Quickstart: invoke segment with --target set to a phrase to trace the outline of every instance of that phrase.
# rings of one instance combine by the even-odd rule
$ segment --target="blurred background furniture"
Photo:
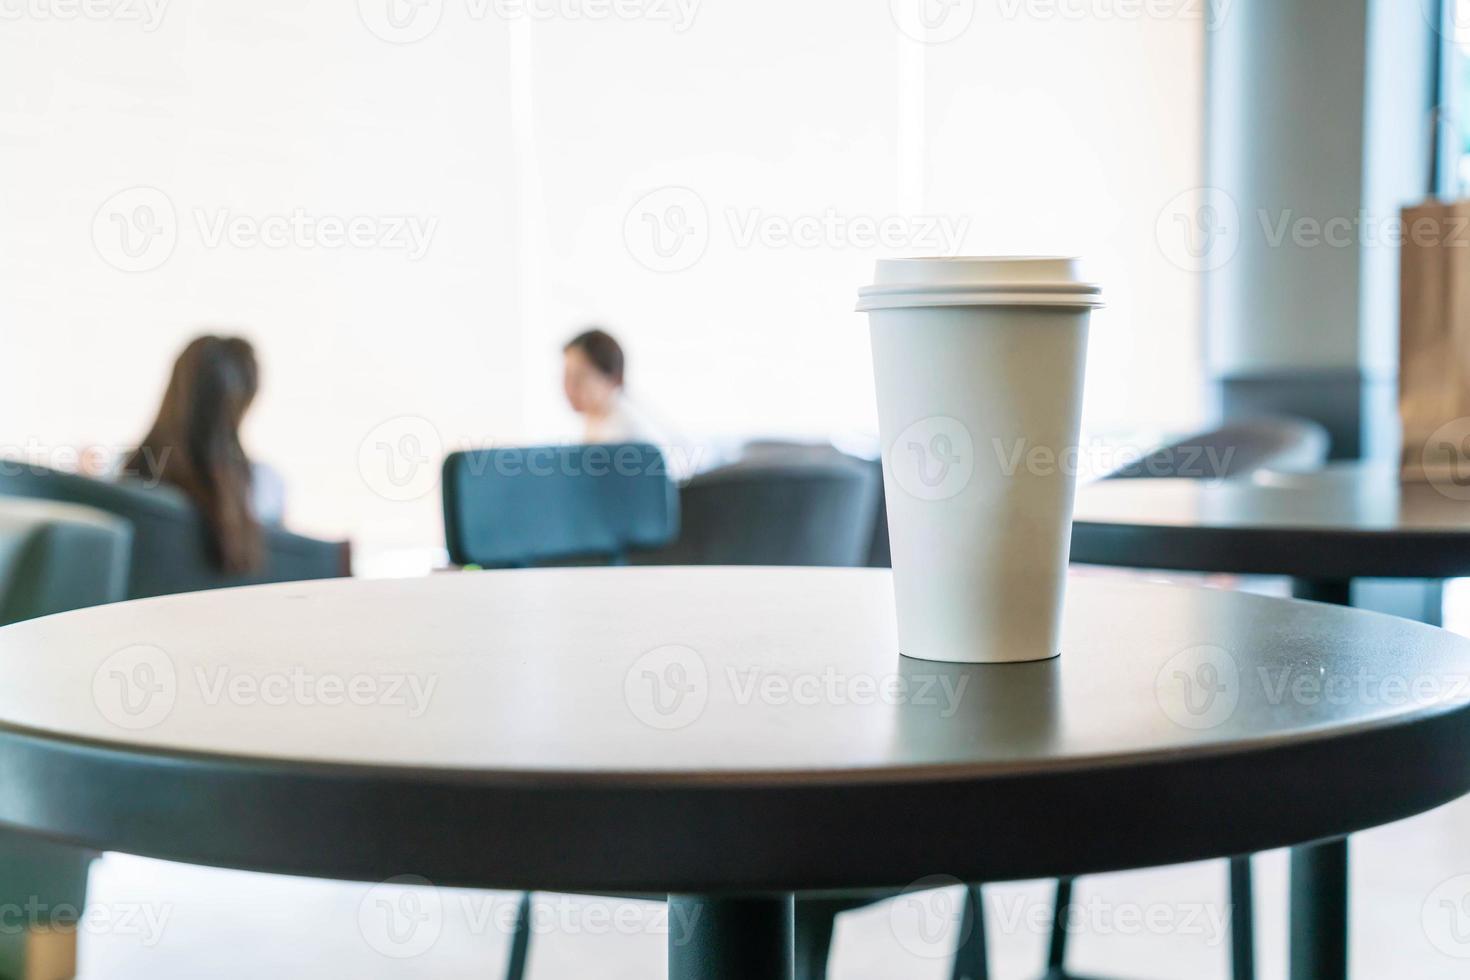
[[[93,507],[125,520],[132,532],[126,598],[137,598],[261,583],[342,577],[350,574],[350,549],[347,542],[324,541],[298,535],[277,527],[264,527],[266,557],[264,567],[246,575],[228,574],[217,568],[209,558],[205,525],[193,505],[182,493],[169,486],[149,486],[136,481],[104,481],[26,463],[7,462],[0,466],[0,497],[33,498]]]
[[[874,523],[881,505],[881,476],[875,464],[847,455],[829,446],[771,442],[749,444],[738,461],[692,477],[680,490],[680,536],[665,549],[637,558],[637,564],[692,565],[749,565],[859,567],[867,564]]]
[[[495,449],[453,453],[444,460],[442,486],[446,540],[451,562],[457,565],[502,568],[573,564],[625,564],[632,552],[662,547],[674,537],[679,527],[678,495],[659,450],[651,445],[630,443]]]
[[[0,498],[0,625],[125,599],[131,531],[127,522],[92,508],[51,502]],[[7,928],[0,930],[0,978],[7,980],[60,980],[74,975],[76,967],[76,924],[85,909],[88,870],[97,853],[6,829],[0,832],[0,906],[22,912],[23,920],[7,919]]]

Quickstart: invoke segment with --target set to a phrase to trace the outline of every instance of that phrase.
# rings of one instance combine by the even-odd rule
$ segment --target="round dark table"
[[[1431,627],[1372,613],[1241,594],[1082,578],[1071,582],[1062,657],[1049,663],[981,666],[914,662],[897,657],[890,578],[880,570],[645,569],[485,572],[407,580],[291,584],[165,597],[79,611],[0,628],[0,822],[100,848],[230,868],[371,881],[412,874],[439,885],[672,895],[670,962],[674,980],[792,977],[792,896],[907,887],[941,874],[978,882],[1077,874],[1233,855],[1343,835],[1419,813],[1470,791],[1463,746],[1470,737],[1470,641]]]
[[[1447,472],[1433,482],[1401,483],[1398,468],[1380,463],[1337,463],[1315,473],[1261,472],[1246,478],[1221,481],[1138,479],[1106,481],[1081,488],[1077,497],[1071,557],[1074,562],[1127,567],[1292,577],[1295,597],[1349,605],[1354,578],[1440,579],[1470,575],[1470,482]],[[1297,850],[1292,855],[1292,977],[1308,980],[1346,976],[1347,844],[1345,840]],[[1311,961],[1296,963],[1298,953]]]
[[[1338,464],[1314,473],[1265,472],[1234,480],[1135,479],[1104,481],[1078,489],[1071,551],[1074,562],[1146,568],[1290,576],[1338,593],[1354,578],[1450,578],[1470,575],[1470,487],[1449,482],[1401,484],[1396,469],[1378,464]]]

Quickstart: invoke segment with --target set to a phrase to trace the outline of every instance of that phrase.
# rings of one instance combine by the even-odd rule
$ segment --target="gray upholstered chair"
[[[125,598],[131,530],[125,521],[91,508],[44,501],[0,498],[0,625]],[[95,852],[12,831],[0,831],[0,905],[25,911],[24,929],[0,929],[0,978],[7,980],[56,980],[74,975],[76,960],[76,924],[85,907],[88,871]]]
[[[137,481],[108,482],[15,461],[0,461],[0,497],[34,498],[91,506],[124,519],[133,531],[127,598],[137,598],[251,584],[339,577],[350,574],[350,553],[347,543],[316,540],[273,527],[265,529],[266,561],[258,571],[244,575],[227,574],[216,567],[208,556],[206,526],[195,508],[183,494],[169,486],[149,486]]]
[[[867,564],[875,517],[879,507],[879,480],[874,466],[826,447],[764,446],[732,464],[694,477],[680,491],[681,528],[679,538],[669,547],[638,559],[640,563],[684,565],[753,565],[854,567]]]

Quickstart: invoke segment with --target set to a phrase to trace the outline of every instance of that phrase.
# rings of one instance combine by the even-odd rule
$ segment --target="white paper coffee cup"
[[[869,312],[900,646],[904,655],[925,660],[980,663],[1035,661],[1057,656],[1069,551],[1088,328],[1091,310],[1100,305],[1100,289],[1079,279],[1073,259],[1016,257],[879,260],[874,284],[860,290],[859,312]]]

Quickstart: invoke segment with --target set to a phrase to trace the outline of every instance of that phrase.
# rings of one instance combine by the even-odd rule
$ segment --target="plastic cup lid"
[[[878,260],[873,284],[860,289],[858,311],[931,306],[1032,306],[1093,309],[1102,305],[1100,287],[1080,279],[1077,259],[1057,257],[957,257],[949,258],[914,258]]]

